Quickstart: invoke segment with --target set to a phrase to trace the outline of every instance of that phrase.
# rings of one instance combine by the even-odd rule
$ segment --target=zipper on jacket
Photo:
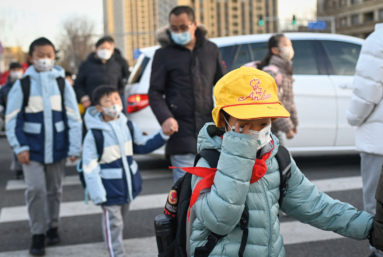
[[[270,256],[272,239],[272,231],[271,216],[271,212],[270,205],[268,199],[267,192],[262,178],[260,181],[263,189],[266,202],[267,206],[267,211],[269,219],[269,234],[268,251],[268,256]]]

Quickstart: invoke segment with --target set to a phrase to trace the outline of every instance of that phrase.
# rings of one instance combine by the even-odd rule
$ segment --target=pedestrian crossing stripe
[[[173,177],[172,172],[166,169],[166,170],[149,171],[141,172],[141,177],[142,175],[143,180],[162,179],[167,178],[171,178]],[[26,189],[26,185],[24,181],[25,180],[9,180],[6,186],[6,190],[22,190]],[[65,186],[82,185],[78,175],[73,175],[69,176],[65,176],[63,184]]]
[[[317,186],[320,191],[327,192],[342,191],[360,189],[362,188],[362,180],[360,176],[353,177],[334,178],[328,179],[316,180],[310,181]],[[72,202],[62,202],[60,208],[60,217],[66,217],[87,215],[98,214],[102,212],[100,206],[96,206],[92,203],[87,205],[82,201],[74,201]],[[163,208],[166,202],[168,196],[168,192],[163,194],[155,194],[139,196],[131,203],[130,208],[131,211],[154,209]],[[27,206],[17,206],[15,207],[6,207],[1,209],[0,216],[0,223],[28,220]]]

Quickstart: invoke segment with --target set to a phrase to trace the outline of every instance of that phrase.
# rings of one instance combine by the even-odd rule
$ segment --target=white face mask
[[[33,60],[34,66],[37,71],[43,72],[52,70],[53,67],[55,62],[54,60],[47,58],[42,58],[44,59]]]
[[[100,49],[98,50],[97,51],[97,56],[102,60],[106,60],[110,59],[112,55],[112,51],[107,49]]]
[[[113,119],[118,117],[122,111],[123,108],[122,105],[118,104],[116,104],[109,107],[101,107],[105,115],[106,115]]]
[[[287,61],[291,61],[293,58],[295,53],[293,47],[291,46],[284,46],[286,47],[281,47],[280,50],[281,51],[280,56],[281,58]]]
[[[22,78],[23,74],[23,72],[21,71],[12,71],[11,73],[10,71],[9,77],[10,75],[10,79],[13,83],[14,82],[17,80]]]
[[[271,122],[270,124],[261,130],[259,131],[252,130],[248,130],[248,133],[250,133],[258,143],[257,150],[261,149],[269,143],[271,142]],[[224,119],[228,126],[231,127],[231,130],[235,131],[235,126],[230,126],[225,117]],[[240,132],[242,132],[244,128],[240,128]]]

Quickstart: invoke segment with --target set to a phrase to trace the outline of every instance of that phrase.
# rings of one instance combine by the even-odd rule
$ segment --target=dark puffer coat
[[[96,88],[100,86],[107,85],[115,87],[121,92],[123,92],[124,82],[123,82],[129,74],[124,74],[124,68],[119,59],[123,57],[117,54],[111,56],[111,58],[105,62],[107,63],[102,63],[101,60],[95,57],[95,53],[91,53],[85,61],[81,65],[75,81],[74,88],[76,93],[77,99],[80,103],[81,98],[86,95],[88,95],[91,101],[93,92]]]
[[[197,153],[197,135],[205,123],[212,121],[213,97],[213,87],[216,83],[225,73],[222,57],[217,46],[205,38],[206,31],[199,27],[196,31],[197,42],[195,48],[191,51],[183,46],[178,45],[173,42],[170,36],[168,29],[163,29],[157,33],[157,39],[162,47],[156,51],[153,61],[149,93],[149,99],[150,105],[154,113],[160,124],[170,117],[174,117],[177,121],[179,125],[179,131],[171,136],[168,141],[166,150],[169,155],[182,154]]]

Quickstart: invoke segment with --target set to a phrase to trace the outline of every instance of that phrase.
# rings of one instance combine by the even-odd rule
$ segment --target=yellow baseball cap
[[[250,119],[273,118],[286,118],[291,117],[289,113],[282,105],[278,98],[277,91],[277,86],[274,78],[267,73],[251,67],[242,67],[228,73],[218,81],[214,89],[214,95],[216,102],[216,107],[212,110],[213,119],[216,125],[219,126],[220,116],[220,110],[222,109],[231,116],[236,118],[245,120]]]

